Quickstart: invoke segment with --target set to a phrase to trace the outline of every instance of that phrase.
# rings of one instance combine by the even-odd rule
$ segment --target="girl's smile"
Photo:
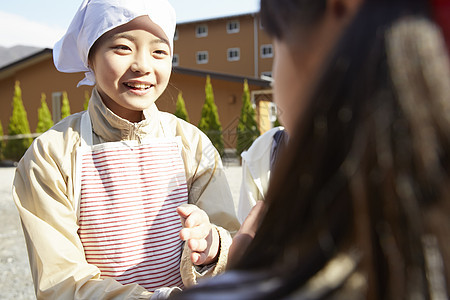
[[[149,82],[134,81],[130,81],[124,83],[125,86],[130,89],[130,92],[136,95],[141,96],[142,96],[148,93],[153,86],[155,85]]]

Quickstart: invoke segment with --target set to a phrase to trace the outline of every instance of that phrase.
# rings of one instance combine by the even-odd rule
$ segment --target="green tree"
[[[38,110],[38,122],[36,130],[37,133],[42,133],[46,131],[52,127],[54,125],[51,114],[46,101],[46,97],[45,93],[41,93],[41,106]]]
[[[178,96],[176,104],[176,109],[174,115],[181,119],[185,120],[185,121],[189,122],[189,117],[185,106],[185,102],[182,95],[182,94],[181,90],[178,95]]]
[[[22,96],[20,85],[19,81],[16,81],[12,107],[13,107],[12,115],[10,118],[8,128],[8,134],[11,136],[23,134],[31,134],[29,124],[27,117],[27,114],[23,105]],[[5,148],[4,154],[5,158],[17,161],[21,158],[27,149],[31,145],[32,139],[30,138],[22,138],[18,139],[12,139],[7,141]]]
[[[217,107],[215,104],[213,90],[210,78],[208,74],[205,87],[205,102],[202,109],[201,118],[198,126],[210,139],[213,144],[221,155],[224,153],[224,145],[222,131],[222,127],[219,118]]]
[[[90,98],[90,95],[88,91],[86,90],[85,89],[84,95],[85,101],[83,106],[85,111],[86,109],[87,111],[89,102]]]
[[[254,141],[260,134],[257,124],[256,119],[256,113],[251,102],[250,98],[250,94],[247,80],[245,80],[244,85],[242,97],[242,107],[236,134],[237,134],[237,140],[236,151],[238,155],[249,148]]]
[[[61,118],[63,119],[71,114],[70,111],[70,107],[67,92],[63,92],[62,104],[61,111]]]

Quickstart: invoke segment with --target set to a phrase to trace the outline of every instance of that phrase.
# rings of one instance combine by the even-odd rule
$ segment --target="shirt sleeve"
[[[205,272],[199,273],[188,257],[189,257],[189,248],[185,247],[181,264],[181,272],[184,284],[188,286],[197,283],[198,279],[211,276],[219,273],[225,269],[228,255],[228,249],[232,241],[232,236],[236,233],[240,226],[236,213],[235,206],[225,173],[223,167],[220,155],[207,137],[202,132],[192,125],[180,121],[179,126],[183,133],[181,134],[184,146],[183,157],[186,167],[188,188],[189,192],[189,203],[196,205],[208,214],[211,223],[215,225],[220,237],[220,251],[217,263],[211,268]]]
[[[251,173],[249,169],[245,159],[242,159],[242,182],[240,192],[240,196],[239,200],[237,213],[240,223],[242,224],[248,215],[251,210],[258,200],[264,200],[264,197],[259,190]]]
[[[270,176],[270,171],[272,163],[272,152],[274,148],[279,146],[281,141],[282,135],[279,134],[284,132],[284,128],[280,126],[271,129],[256,139],[247,151],[245,151],[241,154],[242,160],[242,181],[240,193],[240,198],[238,203],[237,214],[240,221],[242,224],[257,201],[265,199],[265,194],[268,188]],[[275,137],[276,135],[276,143],[274,143]]]
[[[83,246],[77,233],[78,229],[75,202],[73,198],[73,187],[72,182],[74,159],[72,154],[75,149],[70,130],[56,128],[46,133],[34,141],[18,165],[13,186],[13,197],[20,215],[29,256],[30,263],[37,299],[150,299],[152,294],[137,284],[123,285],[112,279],[100,279],[100,270],[95,266],[87,263],[84,254]]]
[[[217,151],[209,140],[205,135],[200,134],[200,140],[203,147],[198,147],[195,155],[196,169],[194,174],[190,181],[189,198],[189,202],[195,204],[207,213],[212,223],[229,231],[233,235],[239,229],[240,225],[237,219],[235,207],[231,192],[222,163],[221,158]]]

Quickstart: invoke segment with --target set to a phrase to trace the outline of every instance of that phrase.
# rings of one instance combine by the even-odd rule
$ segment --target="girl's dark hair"
[[[291,135],[288,147],[281,152],[279,162],[272,173],[270,186],[266,197],[267,211],[253,242],[241,259],[231,268],[239,270],[256,270],[270,268],[285,284],[271,296],[280,298],[296,290],[322,269],[333,256],[355,247],[361,255],[359,269],[367,278],[367,299],[401,299],[421,295],[428,299],[439,290],[448,293],[450,285],[450,248],[448,240],[450,233],[449,175],[450,133],[449,110],[445,110],[449,97],[449,78],[434,78],[433,68],[443,64],[448,72],[448,60],[445,56],[428,55],[433,62],[428,69],[429,73],[422,71],[428,64],[415,54],[421,50],[404,47],[405,42],[420,48],[410,33],[415,27],[429,29],[432,35],[436,32],[429,18],[427,2],[418,0],[366,0],[340,40],[329,60],[310,100],[308,110],[298,122],[297,130]],[[261,15],[266,31],[282,40],[287,36],[286,32],[299,25],[299,16],[309,16],[308,24],[320,18],[325,1],[261,0]],[[395,75],[398,68],[395,54],[397,42],[404,55],[410,58],[411,72],[404,77]],[[403,22],[408,23],[404,41],[401,31],[395,29]],[[433,265],[429,255],[430,251],[444,262]],[[434,275],[445,281],[441,289],[431,279]],[[396,38],[388,38],[398,31]]]
[[[312,25],[320,19],[325,11],[327,0],[299,0],[295,1],[291,0],[279,0],[277,1],[261,1],[261,18],[264,29],[270,35],[279,38],[284,38],[285,34],[300,26],[303,27]]]

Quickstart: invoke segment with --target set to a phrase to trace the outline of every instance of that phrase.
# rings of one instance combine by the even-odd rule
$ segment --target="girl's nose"
[[[152,71],[151,58],[149,55],[141,54],[136,56],[134,61],[131,65],[131,70],[134,72],[142,74],[147,74],[151,72]]]

